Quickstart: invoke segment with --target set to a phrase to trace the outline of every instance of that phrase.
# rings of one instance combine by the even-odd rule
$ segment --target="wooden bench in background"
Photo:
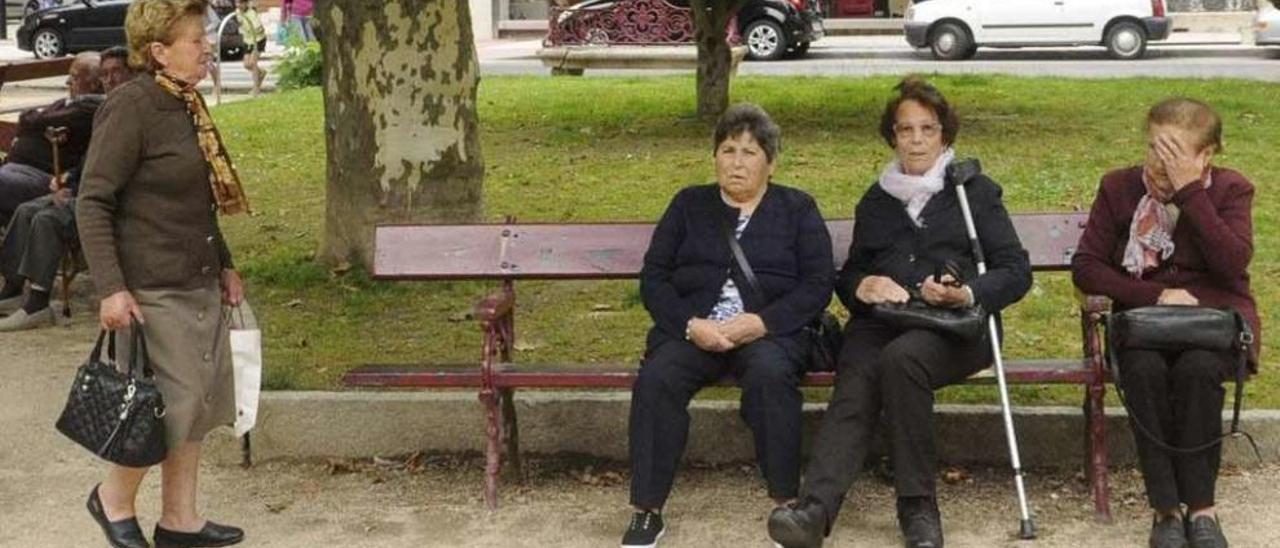
[[[31,80],[67,76],[74,58],[69,56],[55,59],[0,62],[0,91],[7,82]],[[60,267],[61,291],[63,302],[63,315],[70,318],[70,286],[79,273],[86,269],[77,238],[73,238],[68,244]],[[0,119],[0,154],[7,156],[18,133],[18,123]],[[7,227],[0,227],[1,235]]]
[[[383,280],[490,280],[502,283],[499,290],[481,299],[473,310],[481,331],[483,358],[478,365],[417,367],[363,366],[344,375],[346,386],[372,388],[476,388],[485,408],[487,436],[485,498],[489,508],[496,508],[498,476],[504,456],[518,478],[520,463],[517,420],[513,399],[517,388],[629,388],[639,372],[635,364],[594,364],[586,366],[516,364],[512,359],[517,304],[515,282],[521,280],[576,280],[637,279],[653,229],[653,224],[494,224],[486,225],[439,225],[383,226],[376,228],[374,277]],[[1085,464],[1098,517],[1109,518],[1107,463],[1104,408],[1105,383],[1109,381],[1103,361],[1100,328],[1101,315],[1109,306],[1104,298],[1082,298],[1079,312],[1084,345],[1081,355],[1056,358],[1006,361],[1007,379],[1010,384],[1083,384],[1086,423]],[[1012,220],[1037,272],[1067,271],[1087,214],[1015,214]],[[852,235],[853,220],[829,220],[836,266],[843,264]],[[832,386],[834,373],[809,373],[803,381],[803,386]],[[993,383],[994,375],[989,369],[974,376],[968,383]],[[720,384],[732,385],[727,377]]]

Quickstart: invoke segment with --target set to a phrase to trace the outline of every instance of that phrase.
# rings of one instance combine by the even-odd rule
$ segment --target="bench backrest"
[[[4,62],[0,63],[0,85],[11,82],[47,78],[67,75],[74,58],[69,56],[60,58],[43,60],[25,60]]]
[[[394,280],[470,279],[624,279],[638,277],[654,226],[650,223],[570,224],[410,225],[385,225],[375,228],[374,278]],[[1087,217],[1086,213],[1050,213],[1046,214],[1016,214],[1011,216],[1022,243],[1029,253],[1033,269],[1039,271],[1067,271]],[[853,219],[839,219],[826,222],[831,233],[836,268],[844,263],[852,237]]]

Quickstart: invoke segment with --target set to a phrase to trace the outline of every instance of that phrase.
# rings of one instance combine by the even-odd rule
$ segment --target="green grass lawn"
[[[476,362],[480,340],[476,324],[464,316],[489,285],[475,283],[380,283],[357,271],[338,277],[312,261],[323,230],[325,161],[321,92],[313,88],[220,107],[215,114],[256,210],[255,216],[224,219],[223,225],[265,326],[266,386],[276,389],[330,389],[344,370],[367,363]],[[1145,145],[1142,124],[1147,107],[1162,98],[1179,94],[1208,100],[1224,115],[1226,151],[1216,163],[1243,171],[1259,188],[1254,209],[1256,255],[1251,267],[1264,324],[1271,325],[1280,293],[1270,282],[1280,266],[1277,194],[1269,188],[1280,167],[1275,141],[1280,132],[1279,85],[1252,82],[1181,80],[1090,81],[979,76],[937,77],[933,79],[962,114],[958,153],[981,158],[988,173],[1002,185],[1011,211],[1087,210],[1104,171],[1140,162]],[[709,128],[688,116],[694,102],[692,77],[618,79],[493,77],[482,82],[479,98],[487,178],[484,190],[486,218],[496,221],[511,213],[526,221],[655,220],[678,188],[713,179]],[[895,79],[737,78],[733,97],[766,107],[784,129],[777,180],[812,192],[827,217],[846,217],[891,154],[874,129]],[[649,322],[634,282],[521,283],[518,361],[638,361]],[[1008,356],[1078,356],[1080,335],[1070,282],[1065,274],[1039,275],[1029,296],[1006,315]],[[1250,406],[1280,407],[1280,381],[1271,373],[1274,353],[1264,352],[1264,375],[1249,386]],[[1078,388],[1017,387],[1015,401],[1078,404]],[[948,388],[945,401],[995,402],[989,387]],[[1268,330],[1265,344],[1278,342]]]

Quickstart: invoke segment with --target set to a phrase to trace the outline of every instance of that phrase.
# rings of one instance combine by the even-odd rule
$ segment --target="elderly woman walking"
[[[769,535],[786,548],[817,547],[829,532],[870,448],[873,429],[884,414],[895,477],[898,523],[908,548],[941,548],[944,539],[936,497],[936,456],[932,416],[935,390],[961,381],[991,363],[991,344],[986,335],[970,341],[927,329],[898,326],[877,316],[872,309],[878,304],[907,302],[913,293],[931,306],[949,308],[979,305],[992,315],[1020,299],[1032,285],[1029,261],[1003,204],[1001,187],[982,174],[966,183],[973,216],[989,270],[979,277],[958,198],[948,189],[947,173],[959,129],[958,115],[937,89],[917,78],[903,80],[881,116],[880,134],[896,155],[857,204],[855,229],[848,257],[838,276],[835,291],[852,315],[838,361],[836,386],[822,423],[798,502],[775,510],[769,521]],[[955,276],[936,276],[950,262]]]
[[[131,64],[147,73],[116,89],[98,111],[77,207],[80,238],[101,302],[100,317],[103,329],[127,331],[134,321],[146,337],[149,359],[165,402],[168,455],[162,466],[162,510],[153,535],[158,547],[228,546],[242,541],[243,530],[206,520],[196,511],[197,483],[201,442],[211,429],[234,421],[233,379],[223,305],[237,305],[243,297],[243,287],[215,215],[247,212],[248,205],[238,179],[202,99],[194,86],[207,75],[211,56],[202,26],[207,4],[202,0],[140,0],[129,6],[126,22]],[[136,520],[135,497],[148,469],[109,465],[105,480],[91,490],[86,506],[113,546],[134,548],[150,546]]]
[[[1251,207],[1255,186],[1239,172],[1211,165],[1213,157],[1222,147],[1222,121],[1208,104],[1188,99],[1170,99],[1157,104],[1148,112],[1146,160],[1142,165],[1117,170],[1104,175],[1072,265],[1073,281],[1084,292],[1111,297],[1116,311],[1158,304],[1228,308],[1243,314],[1258,342],[1260,323],[1247,270],[1253,251]],[[1131,420],[1152,436],[1135,435],[1140,467],[1154,516],[1148,544],[1153,548],[1215,548],[1228,546],[1215,514],[1215,487],[1221,455],[1221,413],[1225,396],[1222,382],[1235,376],[1236,355],[1200,349],[1165,352],[1135,348],[1118,351],[1118,382],[1127,399]],[[1193,452],[1168,452],[1168,446],[1187,447],[1212,446]],[[1258,344],[1253,344],[1249,364],[1256,369]]]
[[[630,418],[631,500],[635,513],[621,543],[624,547],[654,547],[665,530],[662,514],[690,428],[687,406],[697,391],[727,374],[735,376],[742,387],[741,415],[753,431],[757,459],[774,502],[783,503],[797,496],[802,398],[799,387],[809,349],[803,330],[830,302],[834,270],[830,237],[814,200],[807,193],[771,182],[779,152],[780,130],[763,110],[753,105],[741,104],[729,109],[718,122],[712,145],[717,183],[685,188],[676,195],[656,227],[641,272],[641,297],[655,324],[648,336],[646,356],[633,389]],[[754,276],[743,272],[735,258],[729,238],[736,240]]]

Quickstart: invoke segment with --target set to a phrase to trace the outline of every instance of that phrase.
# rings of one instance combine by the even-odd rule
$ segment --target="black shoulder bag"
[[[164,421],[165,408],[162,396],[155,384],[147,356],[145,340],[140,327],[135,321],[132,328],[132,350],[127,371],[122,373],[116,366],[115,333],[111,333],[106,362],[101,361],[101,353],[106,331],[101,331],[89,358],[77,371],[66,405],[56,424],[58,431],[103,459],[126,467],[148,467],[162,462],[167,456]],[[140,359],[142,363],[140,377],[137,365]]]
[[[803,329],[808,339],[810,351],[808,371],[834,371],[843,341],[843,334],[839,319],[825,310]],[[723,232],[737,264],[751,289],[763,303],[765,295],[733,231],[718,215],[717,220]]]
[[[1138,432],[1155,445],[1164,450],[1176,453],[1196,453],[1212,447],[1231,437],[1245,437],[1261,461],[1261,454],[1252,436],[1238,428],[1248,367],[1247,362],[1254,337],[1244,317],[1236,310],[1204,307],[1157,305],[1137,308],[1109,314],[1105,322],[1108,349],[1107,356],[1112,375],[1116,380],[1116,391]],[[1236,354],[1234,377],[1235,384],[1233,413],[1230,432],[1212,441],[1193,447],[1175,447],[1158,438],[1136,419],[1126,400],[1121,386],[1119,352],[1127,349],[1141,349],[1159,351],[1180,351],[1199,349],[1220,352],[1232,352]]]
[[[905,303],[880,303],[872,306],[872,313],[874,317],[901,329],[924,329],[931,330],[952,338],[969,341],[980,339],[986,331],[986,323],[987,315],[981,305],[976,303],[972,306],[951,308],[935,306],[926,302],[917,290],[909,289],[910,299]],[[934,273],[934,281],[941,283],[943,270],[952,275],[958,285],[964,283],[961,273],[952,261],[948,261],[944,268]]]

